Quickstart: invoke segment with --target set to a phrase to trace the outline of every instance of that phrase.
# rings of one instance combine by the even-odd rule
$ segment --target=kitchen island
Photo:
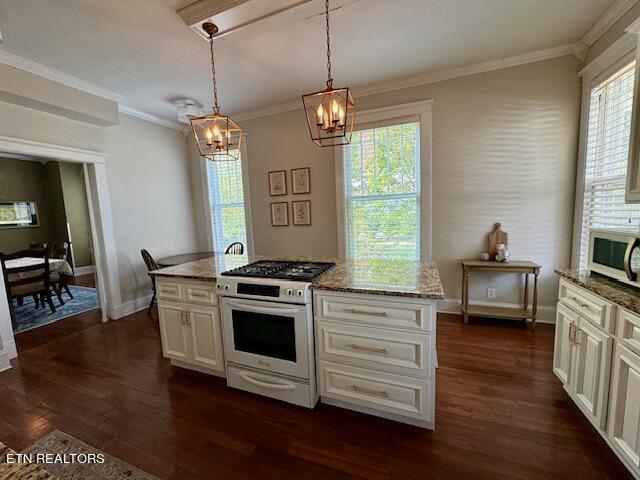
[[[216,375],[227,376],[228,385],[311,408],[319,398],[323,402],[432,429],[435,419],[436,301],[445,298],[436,263],[383,260],[354,261],[335,259],[219,255],[209,258],[150,272],[156,279],[163,353],[174,365]],[[263,314],[274,309],[306,303],[308,307],[299,306],[295,322],[297,330],[303,330],[311,345],[309,358],[305,359],[301,339],[297,337],[290,360],[291,371],[255,367],[287,364],[282,357],[259,354],[262,360],[241,371],[234,359],[246,355],[250,347],[239,345],[234,326],[238,318],[252,315],[256,332],[265,325],[259,325],[260,310],[265,321],[270,320]],[[277,280],[251,278],[235,280],[223,273],[256,261],[315,262],[330,262],[336,265],[309,283],[290,283],[276,288]],[[240,300],[249,312],[237,310]],[[259,287],[252,294],[247,282]],[[305,377],[302,373],[306,367],[310,373]],[[249,381],[245,389],[238,384]],[[295,383],[299,376],[304,377],[301,383]],[[246,290],[240,293],[239,284]]]

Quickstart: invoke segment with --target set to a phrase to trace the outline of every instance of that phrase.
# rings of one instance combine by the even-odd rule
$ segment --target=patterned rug
[[[100,306],[96,289],[92,288],[75,286],[71,285],[69,287],[74,298],[70,299],[66,292],[62,294],[62,298],[65,304],[60,306],[57,297],[53,296],[53,301],[56,312],[53,314],[47,304],[44,308],[35,309],[35,303],[31,297],[26,297],[22,306],[18,306],[15,300],[13,304],[16,316],[16,327],[13,333],[19,333],[58,321],[64,318],[94,309]]]
[[[62,459],[78,459],[74,462],[64,463],[60,462],[36,464],[61,480],[158,480],[157,478],[129,464],[92,447],[78,439],[56,429],[21,453],[26,454],[53,454]],[[87,463],[87,458],[98,459]],[[83,464],[78,462],[84,460]],[[102,457],[103,461],[99,462]]]

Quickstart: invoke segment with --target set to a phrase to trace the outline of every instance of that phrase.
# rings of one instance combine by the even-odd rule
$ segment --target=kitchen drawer
[[[560,279],[559,300],[576,312],[582,317],[590,321],[608,333],[614,333],[615,323],[613,316],[613,304],[594,294],[564,279]]]
[[[258,372],[254,370],[228,364],[227,369],[227,384],[231,387],[236,388],[290,403],[307,407],[312,408],[317,401],[317,395],[308,383],[303,383],[268,373]]]
[[[433,313],[432,304],[428,303],[392,300],[378,295],[374,300],[371,295],[342,295],[314,293],[315,303],[315,316],[321,319],[379,326],[390,328],[428,332],[432,331]]]
[[[617,338],[621,341],[628,347],[640,354],[640,316],[618,306],[616,323],[617,327]]]
[[[350,365],[401,374],[425,377],[431,377],[433,368],[432,337],[426,334],[383,330],[370,327],[357,326],[324,321],[318,321],[316,326],[317,346],[317,353],[321,359],[349,364]]]
[[[217,296],[215,290],[215,284],[207,285],[209,284],[182,284],[184,302],[207,305],[217,305]]]
[[[176,301],[180,301],[183,299],[181,289],[179,283],[169,282],[164,280],[156,279],[156,295],[159,300]]]
[[[318,379],[321,396],[331,398],[363,407],[367,407],[380,411],[430,422],[433,422],[432,393],[433,389],[431,381],[426,379],[419,379],[338,364],[320,360],[319,365]]]

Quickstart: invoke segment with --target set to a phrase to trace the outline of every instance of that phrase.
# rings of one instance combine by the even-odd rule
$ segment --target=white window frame
[[[410,116],[418,116],[420,125],[419,153],[420,157],[420,261],[430,261],[432,254],[432,195],[431,126],[431,113],[434,99],[415,102],[357,112],[356,119],[357,123],[385,122]],[[344,147],[335,149],[336,204],[338,243],[339,258],[346,258],[346,225],[344,181]]]
[[[248,166],[247,141],[247,135],[243,134],[240,152],[240,159],[242,171],[244,202],[246,232],[247,244],[245,247],[247,255],[254,255],[254,248],[252,222],[251,208],[250,189]],[[220,228],[212,223],[211,215],[210,194],[208,184],[207,159],[200,156],[200,166],[203,197],[204,218],[207,238],[207,245],[209,250],[218,253],[223,253],[227,246],[221,246],[222,250],[218,249],[215,243],[214,228]]]
[[[582,88],[577,168],[576,173],[576,181],[571,259],[571,269],[578,269],[580,265],[581,236],[584,207],[586,156],[587,151],[588,131],[591,93],[593,88],[596,87],[636,58],[636,34],[626,33],[579,72],[582,82]]]

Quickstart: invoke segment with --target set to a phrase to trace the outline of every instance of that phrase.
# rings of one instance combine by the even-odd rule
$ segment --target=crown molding
[[[79,90],[119,103],[125,102],[126,98],[113,92],[102,88],[73,76],[27,59],[0,49],[0,63],[8,65],[31,73]]]
[[[434,71],[394,80],[353,88],[353,96],[362,97],[444,81],[480,73],[492,71],[571,55],[575,56],[582,61],[586,56],[586,48],[580,41],[556,47],[478,63]],[[292,101],[249,111],[236,113],[232,116],[238,121],[242,121],[302,109],[300,101]]]
[[[176,122],[169,121],[165,119],[156,116],[134,108],[127,105],[119,103],[118,106],[118,111],[120,112],[146,121],[152,123],[165,127],[180,131],[184,130],[183,129],[183,124]]]
[[[64,85],[117,103],[119,112],[127,114],[158,125],[178,130],[183,129],[180,123],[168,121],[164,119],[133,108],[126,104],[126,97],[102,88],[73,76],[8,52],[5,50],[0,49],[0,63],[31,73]]]
[[[580,40],[585,46],[589,47],[592,45],[622,17],[638,0],[617,0],[589,29]]]

